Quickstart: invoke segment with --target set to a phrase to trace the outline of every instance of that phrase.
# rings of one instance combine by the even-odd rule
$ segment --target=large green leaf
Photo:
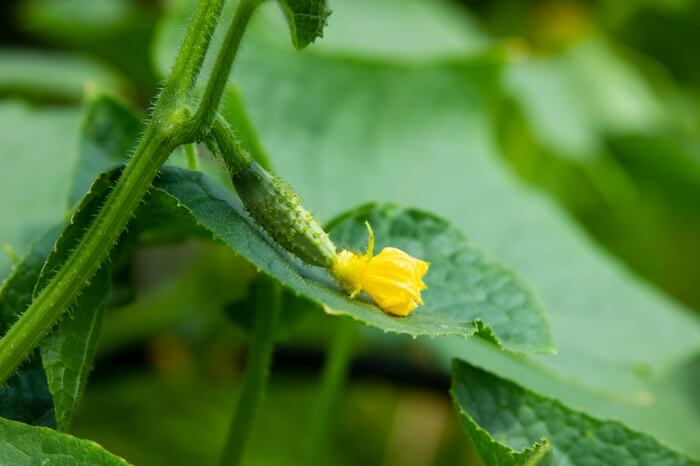
[[[519,183],[501,163],[489,114],[499,100],[500,64],[478,59],[464,59],[460,62],[408,64],[385,63],[326,53],[291,54],[268,39],[251,37],[237,64],[239,86],[253,121],[279,172],[300,191],[308,206],[324,218],[357,204],[380,199],[432,210],[454,223],[495,257],[511,264],[537,291],[552,314],[553,333],[560,353],[555,357],[538,358],[538,362],[560,375],[598,389],[626,392],[645,383],[644,374],[655,374],[700,350],[700,324],[687,311],[639,281],[590,241],[556,205]],[[354,15],[337,21],[361,21]],[[648,344],[652,334],[656,344]]]
[[[448,219],[494,256],[509,264],[534,287],[550,312],[558,356],[502,362],[502,372],[530,385],[539,383],[563,398],[584,391],[586,409],[613,410],[628,423],[677,440],[677,448],[698,449],[698,444],[689,433],[700,429],[697,416],[691,408],[697,401],[697,393],[668,379],[672,389],[656,391],[656,386],[672,368],[700,350],[700,326],[688,311],[642,282],[593,243],[558,206],[533,189],[524,187],[502,162],[491,117],[502,96],[502,64],[468,57],[468,48],[461,49],[443,35],[427,31],[472,30],[472,25],[439,0],[425,3],[422,21],[409,20],[413,6],[392,9],[392,22],[381,21],[381,41],[364,40],[364,27],[372,29],[372,12],[395,4],[389,0],[372,2],[337,0],[328,30],[329,47],[322,40],[302,54],[289,53],[286,38],[265,23],[266,15],[259,15],[241,51],[234,74],[247,109],[276,169],[301,193],[307,206],[322,218],[330,218],[342,209],[379,199],[429,209]],[[476,363],[502,360],[507,355],[473,342],[453,342],[447,351]],[[161,36],[154,50],[159,69],[167,70],[173,56],[172,37]],[[175,16],[166,16],[162,28],[176,31],[180,24]],[[347,27],[342,43],[332,43],[336,23],[340,29]],[[410,37],[424,37],[419,47],[413,47]],[[423,341],[432,347],[444,340]]]
[[[334,226],[341,244],[358,246],[366,239],[361,220],[369,218],[378,234],[379,246],[394,244],[432,263],[431,271],[426,278],[430,290],[425,295],[426,304],[405,318],[390,317],[366,300],[349,300],[325,270],[306,266],[272,243],[244,215],[236,198],[200,173],[174,168],[164,168],[156,181],[149,202],[169,210],[170,216],[188,218],[194,228],[205,228],[215,238],[225,243],[256,266],[302,296],[322,304],[329,313],[347,315],[382,330],[413,335],[452,335],[469,336],[479,334],[512,351],[552,351],[552,346],[546,320],[539,304],[523,283],[505,268],[487,257],[477,248],[464,240],[463,236],[446,222],[428,213],[391,206],[368,207],[349,215]]]
[[[447,2],[443,4],[422,0],[357,0],[353,1],[334,1],[332,5],[333,11],[322,40],[317,41],[310,49],[316,52],[341,55],[348,54],[392,62],[407,62],[414,63],[439,59],[460,59],[467,54],[483,51],[492,41],[482,30],[476,18],[472,18],[468,11],[456,4]],[[260,15],[258,29],[272,29],[279,19],[270,14]],[[391,25],[385,20],[390,17]]]
[[[574,410],[553,399],[547,398],[527,390],[521,386],[463,362],[454,361],[452,395],[462,418],[463,424],[486,466],[520,466],[540,464],[565,465],[575,464],[616,466],[624,464],[635,465],[664,466],[699,465],[700,463],[669,449],[651,437],[634,431],[617,421],[604,421]]]
[[[445,325],[459,325],[471,332],[478,332],[510,349],[521,351],[554,351],[545,313],[538,300],[519,277],[485,254],[480,248],[464,238],[460,232],[444,220],[417,210],[400,208],[390,205],[369,205],[350,212],[332,222],[329,230],[337,245],[361,251],[366,243],[366,221],[373,225],[377,240],[377,248],[393,245],[431,262],[431,270],[425,279],[428,289],[424,293],[425,305],[405,319],[396,320],[383,314],[337,310],[337,312],[355,317],[380,328],[389,329],[407,321],[425,328],[424,332],[431,335],[447,334]]]
[[[127,465],[126,461],[111,454],[94,442],[80,439],[42,427],[35,427],[4,419],[0,419],[0,464],[13,465],[71,465],[82,464],[105,465]]]

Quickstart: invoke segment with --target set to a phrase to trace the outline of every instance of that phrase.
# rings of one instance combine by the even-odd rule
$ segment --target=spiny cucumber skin
[[[262,169],[257,163],[253,162],[248,168],[232,177],[233,184],[249,214],[276,242],[308,264],[324,267],[330,267],[336,252],[336,248],[326,233],[307,210],[303,207],[299,198],[286,183]]]

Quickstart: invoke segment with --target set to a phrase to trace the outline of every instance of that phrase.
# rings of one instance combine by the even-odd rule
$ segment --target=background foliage
[[[585,436],[599,420],[619,420],[622,438],[685,458],[700,457],[700,286],[700,122],[697,109],[699,74],[691,45],[698,42],[700,11],[692,1],[576,2],[508,1],[334,0],[324,38],[300,53],[291,48],[282,10],[270,3],[255,17],[240,53],[225,102],[224,115],[234,124],[246,112],[272,167],[297,189],[318,218],[327,221],[366,202],[416,207],[444,217],[484,254],[504,264],[529,286],[537,303],[548,310],[556,353],[525,356],[502,350],[485,339],[404,337],[363,328],[355,344],[356,358],[321,461],[325,464],[443,465],[476,464],[485,444],[502,442],[504,455],[517,463],[517,450],[528,447],[563,465],[556,426],[525,433],[502,427],[535,411],[555,417],[561,404]],[[69,432],[95,441],[134,464],[208,464],[216,461],[235,400],[246,343],[245,299],[257,271],[224,246],[208,241],[213,235],[227,243],[225,221],[207,205],[186,203],[193,196],[177,191],[179,176],[191,180],[191,187],[228,196],[221,169],[202,149],[201,169],[211,180],[185,172],[182,153],[172,155],[169,167],[111,262],[112,290],[94,299],[106,308],[93,376]],[[46,230],[66,219],[97,173],[119,162],[132,146],[159,80],[166,77],[193,2],[25,0],[3,3],[0,61],[0,215],[0,239],[11,253],[0,256],[0,278],[10,277],[13,258],[38,255],[35,264],[25,261],[26,294],[0,303],[3,327],[14,319],[4,310],[28,305],[40,268],[59,232]],[[271,390],[253,434],[245,464],[304,464],[298,435],[315,397],[322,355],[339,320],[299,302],[284,325],[274,363]],[[2,417],[40,424],[64,423],[58,401],[53,414],[38,353],[21,377],[2,388]],[[462,387],[510,395],[494,411],[460,394]],[[37,399],[34,413],[20,413],[6,402],[14,389]],[[360,247],[365,236],[348,222],[335,230],[344,243]],[[61,351],[61,342],[49,341],[40,352],[51,383],[50,355]],[[268,259],[255,243],[242,255],[264,269]],[[455,413],[447,392],[452,357],[464,361],[454,373]],[[69,407],[83,390],[76,385],[59,397]],[[538,335],[527,343],[546,350],[549,336]],[[93,203],[100,201],[100,180],[92,188]],[[8,420],[2,431],[24,428]],[[534,446],[545,435],[554,446]],[[637,464],[659,464],[639,454]],[[197,218],[182,215],[182,202]]]

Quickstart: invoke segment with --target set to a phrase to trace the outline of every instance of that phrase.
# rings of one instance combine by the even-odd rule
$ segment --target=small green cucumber
[[[324,267],[330,267],[337,250],[327,234],[309,212],[304,208],[298,195],[283,181],[267,172],[255,162],[251,162],[249,167],[233,175],[232,182],[248,213],[276,242],[308,264]]]

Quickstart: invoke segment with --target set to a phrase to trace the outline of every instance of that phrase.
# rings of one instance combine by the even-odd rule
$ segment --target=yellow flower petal
[[[409,314],[419,305],[423,303],[420,292],[427,288],[422,279],[429,269],[429,263],[415,258],[400,249],[390,247],[384,248],[377,256],[372,256],[373,235],[369,224],[370,237],[368,253],[362,255],[346,250],[342,251],[336,255],[331,270],[332,274],[347,291],[353,296],[362,291],[368,293],[383,311],[394,315],[405,316]]]

